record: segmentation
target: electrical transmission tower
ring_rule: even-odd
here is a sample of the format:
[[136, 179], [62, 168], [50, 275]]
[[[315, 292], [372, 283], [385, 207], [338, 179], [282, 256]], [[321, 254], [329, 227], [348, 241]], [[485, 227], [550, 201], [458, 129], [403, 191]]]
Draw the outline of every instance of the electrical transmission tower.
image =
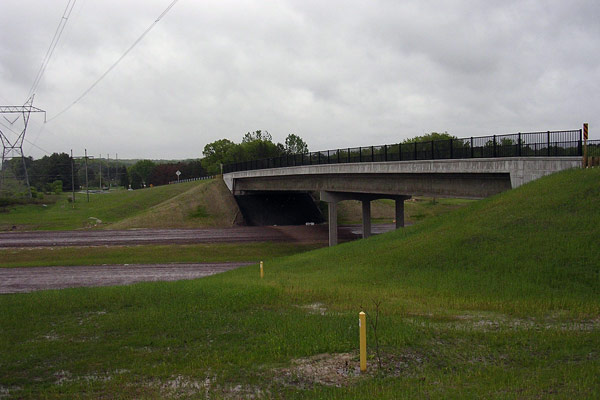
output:
[[[11, 140], [0, 128], [0, 139], [2, 143], [2, 158], [0, 166], [2, 173], [0, 179], [0, 193], [2, 190], [4, 185], [5, 171], [5, 160], [15, 158], [20, 155], [22, 160], [26, 184], [28, 189], [29, 196], [31, 197], [31, 192], [23, 150], [23, 144], [30, 116], [30, 113], [43, 112], [45, 121], [46, 117], [45, 111], [32, 106], [34, 96], [32, 95], [23, 106], [0, 106], [0, 114], [21, 114], [23, 121], [23, 129], [20, 133], [12, 131], [18, 136], [15, 140]], [[6, 120], [12, 124], [18, 120], [20, 116], [18, 116], [12, 121], [3, 115]]]

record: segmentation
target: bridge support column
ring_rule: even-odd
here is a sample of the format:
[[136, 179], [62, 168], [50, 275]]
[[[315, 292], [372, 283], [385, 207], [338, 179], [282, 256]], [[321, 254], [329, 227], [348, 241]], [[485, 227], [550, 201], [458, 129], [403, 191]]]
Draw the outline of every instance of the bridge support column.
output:
[[322, 191], [321, 194], [321, 200], [328, 203], [328, 219], [329, 241], [329, 246], [334, 246], [338, 244], [338, 235], [337, 212], [337, 202], [344, 200], [344, 197], [338, 193], [334, 192]]
[[338, 202], [346, 200], [357, 200], [362, 202], [362, 211], [363, 219], [362, 223], [363, 233], [363, 239], [372, 235], [371, 216], [371, 201], [383, 198], [394, 199], [396, 202], [396, 228], [404, 227], [404, 201], [412, 197], [407, 195], [395, 195], [348, 192], [321, 191], [320, 194], [321, 200], [328, 203], [329, 245], [334, 247], [338, 242], [337, 207]]
[[402, 197], [400, 198], [396, 198], [395, 201], [395, 213], [396, 229], [400, 228], [405, 226], [404, 213], [404, 202], [406, 198]]
[[372, 235], [371, 234], [371, 204], [370, 200], [362, 200], [362, 222], [363, 238], [367, 238]]
[[337, 216], [337, 202], [331, 200], [328, 204], [328, 216], [329, 238], [329, 246], [334, 246], [338, 244], [338, 239]]

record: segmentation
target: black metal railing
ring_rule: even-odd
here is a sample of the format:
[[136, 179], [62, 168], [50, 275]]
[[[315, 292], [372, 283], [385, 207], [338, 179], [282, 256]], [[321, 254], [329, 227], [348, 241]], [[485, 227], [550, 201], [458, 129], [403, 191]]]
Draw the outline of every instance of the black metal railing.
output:
[[[582, 130], [577, 130], [534, 132], [443, 140], [350, 148], [284, 155], [278, 157], [227, 164], [223, 166], [223, 173], [249, 170], [309, 165], [368, 162], [402, 161], [448, 159], [515, 157], [536, 157], [581, 156], [583, 151]], [[600, 141], [588, 141], [588, 151], [600, 152]]]
[[587, 141], [588, 149], [587, 153], [588, 157], [600, 157], [600, 140], [589, 140]]

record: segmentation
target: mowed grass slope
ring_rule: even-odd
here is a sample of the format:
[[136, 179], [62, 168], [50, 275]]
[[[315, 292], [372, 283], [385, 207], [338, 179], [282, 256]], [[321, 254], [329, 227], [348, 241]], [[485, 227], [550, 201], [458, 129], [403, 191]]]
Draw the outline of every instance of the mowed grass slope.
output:
[[221, 179], [214, 179], [210, 181], [204, 181], [200, 184], [193, 185], [190, 189], [145, 210], [111, 225], [111, 229], [146, 228], [184, 228], [207, 227], [222, 227], [231, 226], [237, 221], [241, 220], [239, 209], [233, 196]]
[[89, 203], [85, 193], [76, 193], [76, 200], [74, 206], [69, 200], [71, 193], [63, 193], [56, 202], [50, 202], [46, 205], [38, 204], [12, 207], [8, 212], [0, 212], [0, 229], [6, 230], [16, 226], [18, 230], [54, 230], [77, 229], [94, 227], [117, 228], [165, 227], [230, 226], [237, 210], [234, 200], [220, 202], [206, 213], [197, 213], [212, 205], [204, 203], [215, 196], [214, 192], [224, 195], [220, 189], [221, 182], [217, 180], [200, 181], [169, 185], [132, 191], [118, 190], [100, 194], [91, 194]]
[[[0, 393], [20, 398], [354, 398], [596, 398], [600, 390], [600, 209], [600, 169], [563, 172], [390, 234], [273, 260], [265, 265], [265, 278], [260, 280], [257, 265], [194, 281], [140, 284], [124, 287], [61, 290], [0, 296]], [[381, 303], [377, 331], [368, 326], [369, 374], [355, 374], [358, 340], [357, 313], [364, 308], [372, 322], [376, 313], [374, 303]], [[377, 368], [375, 332], [378, 339], [382, 369]]]

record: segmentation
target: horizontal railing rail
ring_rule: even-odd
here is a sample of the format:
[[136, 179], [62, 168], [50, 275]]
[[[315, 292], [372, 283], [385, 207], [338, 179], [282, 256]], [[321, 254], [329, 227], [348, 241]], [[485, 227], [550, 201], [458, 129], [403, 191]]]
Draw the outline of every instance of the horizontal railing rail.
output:
[[167, 184], [175, 184], [189, 182], [193, 181], [206, 180], [212, 179], [216, 176], [212, 175], [210, 176], [204, 176], [200, 177], [183, 179], [172, 181], [171, 181]]
[[[223, 166], [223, 173], [250, 170], [310, 165], [349, 163], [426, 160], [480, 158], [515, 157], [544, 157], [583, 156], [583, 146], [582, 129], [576, 130], [519, 133], [511, 134], [405, 143], [339, 149], [293, 154], [288, 154], [277, 157], [232, 163]], [[600, 152], [600, 141], [588, 141], [588, 151]]]

